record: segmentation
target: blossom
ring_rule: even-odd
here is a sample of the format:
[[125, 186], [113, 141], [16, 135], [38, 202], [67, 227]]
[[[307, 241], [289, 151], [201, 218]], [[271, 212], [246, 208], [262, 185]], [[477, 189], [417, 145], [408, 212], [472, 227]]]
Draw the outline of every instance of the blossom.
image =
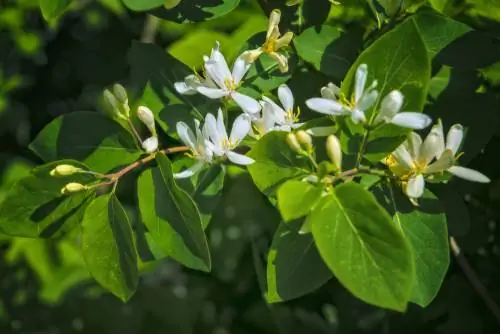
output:
[[373, 106], [378, 97], [379, 92], [375, 89], [377, 85], [377, 81], [375, 79], [370, 86], [366, 89], [366, 82], [368, 74], [368, 66], [365, 64], [360, 64], [356, 70], [354, 86], [354, 91], [351, 101], [339, 99], [339, 94], [340, 90], [335, 85], [331, 84], [330, 85], [321, 89], [322, 98], [311, 98], [306, 101], [306, 105], [314, 111], [333, 116], [348, 115], [350, 114], [352, 119], [355, 123], [366, 122], [366, 117], [364, 113], [366, 110]]
[[429, 116], [418, 112], [400, 112], [404, 101], [404, 96], [399, 90], [393, 90], [385, 96], [380, 105], [379, 113], [375, 119], [374, 124], [387, 123], [391, 123], [403, 127], [413, 129], [423, 129], [431, 124], [432, 120]]
[[251, 64], [246, 61], [243, 54], [238, 57], [234, 63], [232, 72], [230, 71], [225, 58], [219, 49], [220, 45], [217, 41], [215, 46], [212, 50], [210, 57], [204, 56], [204, 67], [206, 75], [205, 78], [200, 78], [194, 75], [190, 75], [185, 78], [184, 82], [176, 82], [175, 87], [178, 92], [182, 94], [193, 94], [196, 92], [206, 96], [212, 99], [219, 99], [224, 97], [231, 98], [244, 112], [252, 114], [260, 111], [261, 107], [259, 103], [254, 99], [246, 95], [239, 93], [236, 91], [240, 84], [242, 79], [248, 70]]
[[183, 143], [190, 148], [190, 156], [198, 161], [191, 167], [179, 173], [174, 174], [174, 177], [180, 179], [190, 177], [198, 172], [206, 164], [212, 163], [213, 157], [212, 145], [209, 141], [209, 137], [205, 130], [203, 133], [200, 129], [200, 122], [195, 119], [195, 128], [196, 134], [191, 130], [187, 124], [181, 121], [177, 123], [176, 128], [178, 135]]
[[250, 117], [248, 115], [244, 114], [239, 115], [234, 121], [229, 138], [225, 127], [222, 110], [219, 108], [217, 119], [211, 114], [208, 114], [205, 119], [204, 129], [210, 139], [212, 146], [213, 155], [221, 157], [226, 157], [233, 163], [241, 165], [247, 165], [252, 164], [254, 160], [244, 155], [234, 152], [234, 150], [250, 131], [251, 127]]
[[142, 147], [146, 153], [152, 153], [158, 149], [159, 144], [158, 137], [154, 136], [151, 136], [143, 141], [142, 143]]
[[405, 193], [413, 203], [423, 194], [425, 187], [425, 179], [433, 175], [447, 171], [461, 178], [471, 181], [486, 183], [490, 181], [486, 176], [477, 171], [467, 168], [455, 165], [459, 155], [457, 153], [463, 137], [463, 129], [460, 124], [456, 124], [451, 127], [449, 131], [445, 142], [443, 132], [442, 123], [439, 121], [432, 129], [424, 141], [419, 135], [413, 132], [409, 135], [406, 141], [401, 145], [384, 161], [393, 173], [401, 179]]
[[282, 84], [278, 89], [278, 97], [282, 106], [279, 105], [269, 98], [263, 96], [261, 101], [262, 109], [262, 117], [253, 120], [254, 126], [261, 135], [273, 130], [277, 130], [289, 132], [293, 129], [300, 127], [303, 123], [297, 123], [298, 119], [299, 111], [295, 112], [294, 109], [294, 98], [291, 90], [286, 84]]
[[279, 28], [279, 24], [281, 17], [281, 11], [276, 9], [270, 13], [268, 28], [264, 44], [256, 49], [247, 51], [243, 54], [246, 60], [250, 63], [254, 62], [263, 53], [267, 53], [278, 62], [278, 65], [281, 72], [288, 72], [288, 60], [285, 54], [277, 52], [282, 48], [287, 47], [290, 43], [293, 37], [293, 32], [287, 32], [282, 37]]

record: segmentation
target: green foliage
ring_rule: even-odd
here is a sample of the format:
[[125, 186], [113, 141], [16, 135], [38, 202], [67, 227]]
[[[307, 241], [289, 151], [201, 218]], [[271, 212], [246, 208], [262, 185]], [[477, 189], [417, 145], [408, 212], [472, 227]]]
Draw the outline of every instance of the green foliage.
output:
[[125, 210], [114, 194], [110, 194], [98, 197], [92, 201], [85, 212], [82, 222], [82, 250], [86, 265], [90, 273], [100, 284], [122, 300], [127, 301], [135, 292], [138, 282], [137, 255], [135, 249], [132, 229]]
[[39, 0], [40, 8], [44, 18], [48, 21], [56, 19], [63, 14], [70, 4], [72, 0]]
[[292, 181], [294, 180], [285, 182], [278, 190], [277, 193], [278, 208], [284, 220], [289, 221], [300, 218], [307, 215], [318, 201], [320, 198], [323, 191], [322, 187], [298, 181]]

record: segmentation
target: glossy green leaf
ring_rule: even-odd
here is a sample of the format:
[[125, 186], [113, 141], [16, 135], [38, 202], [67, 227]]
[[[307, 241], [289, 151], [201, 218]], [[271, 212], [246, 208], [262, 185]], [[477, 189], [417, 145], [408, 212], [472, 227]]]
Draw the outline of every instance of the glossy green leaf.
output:
[[412, 292], [411, 301], [425, 307], [435, 298], [442, 284], [450, 262], [449, 256], [448, 233], [445, 213], [438, 199], [431, 192], [427, 190], [419, 201], [419, 206], [415, 207], [399, 192], [394, 191], [395, 197], [393, 201], [395, 212], [393, 218], [403, 231], [410, 243], [415, 254], [416, 277]]
[[279, 188], [277, 192], [278, 207], [281, 214], [285, 221], [290, 221], [307, 215], [320, 198], [323, 191], [323, 187], [300, 181], [291, 180], [286, 182], [281, 186]]
[[62, 159], [73, 159], [81, 161], [94, 171], [106, 172], [116, 167], [130, 163], [138, 159], [142, 152], [137, 148], [132, 135], [116, 123], [101, 114], [94, 112], [80, 111], [58, 117], [46, 126], [29, 146], [32, 151], [46, 161], [50, 161]]
[[184, 265], [191, 268], [210, 272], [210, 255], [199, 212], [192, 198], [183, 190], [177, 184], [173, 177], [172, 166], [168, 158], [164, 154], [159, 154], [156, 159], [158, 163], [158, 168], [149, 169], [142, 173], [138, 181], [138, 192], [139, 206], [142, 220], [148, 229], [149, 237], [153, 239], [156, 246], [160, 248], [162, 252]]
[[284, 301], [296, 298], [311, 292], [315, 290], [328, 281], [333, 275], [321, 258], [314, 244], [314, 240], [311, 234], [299, 234], [296, 228], [291, 227], [296, 224], [282, 223], [278, 228], [275, 234], [268, 254], [267, 269], [267, 292], [266, 297], [269, 303], [275, 302]]
[[40, 9], [41, 9], [44, 19], [48, 21], [57, 18], [63, 14], [70, 4], [72, 0], [39, 0]]
[[401, 231], [392, 221], [391, 217], [377, 202], [374, 196], [358, 184], [352, 182], [343, 184], [335, 188], [335, 193], [324, 197], [315, 207], [308, 218], [311, 222], [313, 236], [321, 257], [339, 280], [350, 292], [365, 302], [382, 307], [400, 311], [404, 311], [411, 296], [411, 292], [414, 282], [415, 270], [411, 247]]
[[289, 147], [286, 141], [287, 132], [273, 131], [261, 138], [250, 151], [248, 155], [257, 161], [247, 167], [257, 187], [263, 192], [267, 194], [274, 192], [279, 185], [287, 180], [306, 176], [313, 170], [306, 158], [300, 157]]
[[29, 175], [21, 179], [13, 185], [4, 199], [0, 204], [0, 233], [12, 236], [31, 237], [41, 237], [45, 238], [59, 236], [73, 228], [80, 222], [82, 213], [86, 205], [86, 199], [89, 195], [87, 191], [65, 195], [61, 195], [61, 190], [67, 183], [72, 182], [87, 184], [95, 180], [93, 176], [86, 174], [78, 174], [62, 177], [53, 177], [48, 173], [59, 164], [69, 164], [84, 169], [88, 168], [82, 164], [72, 160], [64, 160], [50, 163], [33, 169]]
[[214, 19], [225, 15], [229, 13], [237, 7], [240, 1], [241, 0], [219, 0], [215, 1], [211, 0], [207, 1], [198, 1], [184, 0], [172, 9], [160, 8], [153, 10], [153, 14], [163, 19], [180, 23], [197, 22]]
[[145, 11], [161, 6], [166, 3], [166, 0], [123, 0], [124, 4], [130, 9], [134, 11]]
[[82, 250], [87, 269], [99, 284], [124, 301], [128, 300], [135, 292], [138, 282], [138, 276], [137, 257], [133, 239], [133, 232], [124, 209], [114, 194], [99, 196], [89, 205], [84, 215], [82, 223]]
[[362, 35], [354, 31], [354, 33], [344, 33], [338, 28], [328, 25], [324, 25], [318, 28], [312, 27], [307, 29], [294, 38], [294, 44], [300, 57], [309, 63], [313, 65], [315, 69], [338, 80], [342, 80], [352, 64], [361, 47], [362, 39]]

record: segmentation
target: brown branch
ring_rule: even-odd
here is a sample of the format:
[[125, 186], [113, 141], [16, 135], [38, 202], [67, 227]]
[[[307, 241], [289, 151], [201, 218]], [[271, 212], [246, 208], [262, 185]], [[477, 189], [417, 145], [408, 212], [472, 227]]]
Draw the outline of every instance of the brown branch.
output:
[[452, 236], [449, 238], [450, 242], [450, 247], [453, 254], [457, 262], [458, 263], [467, 279], [473, 287], [476, 292], [483, 300], [487, 307], [500, 325], [500, 307], [496, 303], [491, 297], [487, 289], [481, 282], [479, 278], [461, 251], [461, 250], [454, 237]]

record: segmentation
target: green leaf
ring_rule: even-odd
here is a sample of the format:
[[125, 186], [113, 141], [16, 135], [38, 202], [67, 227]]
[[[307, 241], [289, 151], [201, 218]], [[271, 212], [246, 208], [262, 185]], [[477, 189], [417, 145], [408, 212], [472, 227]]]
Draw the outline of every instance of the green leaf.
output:
[[327, 265], [343, 285], [352, 293], [365, 302], [382, 307], [404, 312], [411, 295], [411, 291], [414, 281], [415, 270], [410, 245], [399, 228], [392, 221], [390, 216], [377, 202], [374, 196], [358, 184], [352, 182], [343, 184], [335, 188], [335, 193], [324, 197], [315, 207], [308, 218], [311, 222], [313, 236], [321, 256]]
[[48, 21], [55, 19], [62, 15], [70, 4], [72, 0], [39, 0], [40, 9], [45, 20]]
[[424, 307], [430, 304], [437, 294], [445, 277], [450, 261], [449, 256], [448, 233], [445, 213], [438, 199], [430, 191], [426, 190], [423, 196], [419, 201], [419, 206], [415, 207], [399, 192], [393, 192], [395, 196], [392, 199], [395, 212], [393, 218], [396, 223], [400, 226], [411, 245], [415, 255], [416, 276], [410, 300]]
[[278, 189], [277, 193], [278, 207], [283, 219], [287, 222], [307, 215], [318, 201], [321, 197], [323, 190], [322, 186], [316, 186], [305, 182], [290, 180], [285, 183]]
[[61, 190], [67, 183], [72, 182], [87, 184], [95, 180], [93, 176], [86, 174], [75, 174], [71, 176], [59, 177], [53, 177], [48, 173], [59, 164], [69, 164], [84, 169], [89, 169], [84, 165], [74, 160], [64, 160], [50, 163], [33, 169], [30, 174], [14, 184], [0, 205], [0, 233], [12, 236], [29, 237], [41, 237], [45, 238], [59, 236], [73, 228], [81, 221], [81, 216], [86, 206], [86, 200], [89, 195], [87, 191], [65, 195], [61, 195]]
[[267, 267], [267, 301], [271, 303], [293, 299], [311, 292], [315, 290], [332, 278], [332, 274], [321, 258], [316, 248], [311, 234], [301, 234], [288, 223], [281, 223], [274, 236], [268, 256]]
[[97, 282], [122, 300], [127, 301], [135, 292], [138, 282], [138, 276], [137, 257], [133, 240], [133, 232], [124, 209], [114, 194], [109, 194], [98, 197], [90, 204], [85, 213], [82, 224], [82, 249], [86, 267]]
[[326, 25], [316, 28], [310, 27], [294, 38], [294, 44], [300, 57], [309, 63], [313, 65], [315, 69], [340, 81], [345, 75], [354, 61], [361, 47], [362, 39], [362, 34], [356, 32], [350, 33], [344, 33], [339, 28]]
[[173, 21], [178, 23], [199, 22], [214, 19], [228, 14], [238, 6], [240, 0], [235, 0], [201, 1], [182, 0], [181, 3], [172, 9], [160, 8], [153, 10], [152, 14], [166, 20]]
[[191, 268], [209, 272], [211, 267], [209, 251], [198, 208], [189, 195], [179, 187], [173, 177], [172, 165], [167, 157], [163, 154], [158, 154], [156, 158], [158, 164], [158, 168], [149, 169], [142, 173], [138, 181], [138, 191], [139, 207], [142, 219], [149, 231], [149, 235], [153, 240], [155, 245], [161, 249], [164, 253], [184, 265]]
[[123, 0], [124, 4], [130, 9], [134, 11], [145, 11], [164, 5], [166, 2], [166, 0]]
[[80, 111], [58, 117], [46, 126], [28, 147], [45, 161], [51, 161], [61, 159], [73, 159], [81, 161], [94, 171], [106, 172], [118, 166], [130, 163], [138, 159], [142, 152], [138, 150], [131, 134], [116, 123], [104, 116], [96, 112]]
[[287, 180], [306, 176], [312, 172], [312, 168], [306, 159], [298, 156], [288, 145], [286, 141], [287, 132], [276, 131], [272, 131], [261, 138], [250, 151], [248, 155], [257, 161], [247, 167], [257, 187], [263, 192], [267, 194], [274, 192], [279, 185]]

